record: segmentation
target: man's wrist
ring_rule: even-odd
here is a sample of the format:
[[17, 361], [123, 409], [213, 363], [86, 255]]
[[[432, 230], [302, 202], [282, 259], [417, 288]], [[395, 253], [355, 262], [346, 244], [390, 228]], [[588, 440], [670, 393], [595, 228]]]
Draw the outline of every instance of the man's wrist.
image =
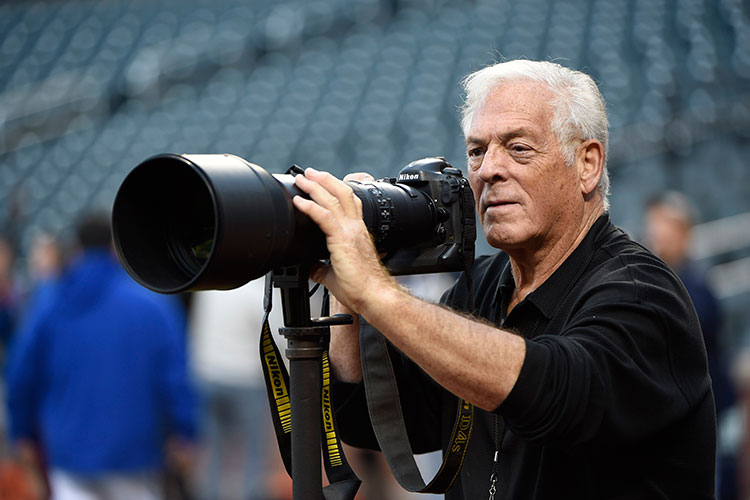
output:
[[359, 313], [372, 324], [377, 327], [377, 319], [396, 312], [399, 305], [403, 303], [408, 294], [400, 284], [392, 277], [389, 274], [383, 281], [374, 286], [368, 287], [367, 293], [363, 298], [362, 304], [359, 309]]

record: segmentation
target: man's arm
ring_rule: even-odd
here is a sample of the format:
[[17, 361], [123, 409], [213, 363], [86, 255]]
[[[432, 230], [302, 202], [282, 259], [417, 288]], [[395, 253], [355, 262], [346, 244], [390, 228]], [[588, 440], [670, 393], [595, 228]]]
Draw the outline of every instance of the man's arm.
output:
[[351, 383], [359, 383], [362, 379], [362, 370], [359, 337], [360, 324], [358, 314], [339, 303], [332, 295], [331, 300], [331, 314], [349, 314], [353, 319], [353, 325], [332, 326], [329, 350], [329, 358], [334, 374], [339, 381]]
[[[362, 217], [361, 202], [346, 184], [327, 173], [308, 169], [305, 176], [297, 176], [297, 186], [310, 195], [311, 201], [298, 196], [294, 198], [295, 206], [314, 220], [325, 233], [332, 265], [321, 265], [314, 269], [311, 278], [325, 285], [344, 306], [361, 315], [444, 388], [483, 409], [494, 410], [511, 391], [519, 374], [525, 355], [525, 341], [514, 334], [460, 315], [443, 307], [425, 302], [410, 295], [384, 269]], [[353, 381], [361, 379], [361, 370], [358, 366], [359, 345], [351, 329], [332, 334], [331, 359], [338, 376]]]

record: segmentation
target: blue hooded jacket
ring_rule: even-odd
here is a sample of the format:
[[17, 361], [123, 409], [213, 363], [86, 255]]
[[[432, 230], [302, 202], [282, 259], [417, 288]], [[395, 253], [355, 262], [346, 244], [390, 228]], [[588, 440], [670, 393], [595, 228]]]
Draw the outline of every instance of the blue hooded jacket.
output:
[[51, 467], [82, 475], [95, 475], [106, 472], [124, 473], [153, 470], [163, 465], [164, 439], [171, 434], [194, 440], [196, 427], [196, 397], [188, 377], [184, 315], [174, 300], [148, 291], [131, 280], [108, 251], [88, 251], [78, 258], [49, 294], [34, 307], [17, 333], [7, 368], [8, 399], [11, 438], [38, 440]]

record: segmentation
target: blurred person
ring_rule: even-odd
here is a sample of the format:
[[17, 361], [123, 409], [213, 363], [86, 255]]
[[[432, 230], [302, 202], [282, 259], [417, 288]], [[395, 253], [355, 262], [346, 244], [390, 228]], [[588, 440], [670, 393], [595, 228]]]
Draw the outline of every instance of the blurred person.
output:
[[[258, 349], [263, 316], [264, 279], [257, 279], [235, 290], [197, 292], [193, 294], [190, 317], [192, 365], [200, 388], [202, 405], [201, 417], [202, 435], [197, 490], [203, 500], [225, 499], [260, 500], [269, 498], [267, 479], [269, 459], [278, 454], [273, 443], [273, 430]], [[272, 329], [281, 326], [280, 302], [277, 291], [275, 305], [270, 321]]]
[[46, 232], [39, 232], [32, 240], [27, 263], [29, 282], [28, 289], [23, 307], [24, 311], [33, 310], [36, 303], [46, 301], [55, 288], [55, 283], [59, 277], [64, 265], [63, 251], [57, 238]]
[[6, 349], [16, 325], [21, 304], [21, 299], [14, 275], [14, 269], [15, 255], [10, 241], [6, 238], [0, 235], [0, 345], [4, 349]]
[[729, 380], [727, 366], [722, 354], [721, 333], [721, 310], [717, 299], [707, 279], [705, 271], [690, 258], [690, 245], [695, 216], [695, 211], [689, 200], [682, 194], [674, 191], [670, 191], [653, 198], [647, 205], [645, 224], [645, 235], [646, 245], [677, 273], [687, 290], [697, 311], [706, 347], [717, 412], [719, 415], [733, 403], [733, 391]]
[[62, 269], [63, 263], [63, 253], [57, 238], [46, 232], [40, 232], [33, 238], [29, 254], [28, 269], [31, 280], [35, 283], [40, 283], [54, 281], [59, 275]]
[[[13, 288], [13, 298], [11, 308], [6, 300], [0, 300], [4, 304], [0, 309], [0, 328], [3, 332], [3, 347], [12, 345], [12, 335], [18, 322], [22, 321], [25, 311], [31, 309], [38, 300], [44, 300], [51, 289], [54, 281], [59, 273], [62, 263], [59, 249], [55, 240], [44, 232], [33, 239], [28, 261], [29, 267], [30, 285], [22, 287], [9, 286], [0, 288]], [[14, 458], [5, 441], [6, 432], [3, 432], [2, 458], [0, 462], [0, 499], [30, 499], [41, 498], [42, 483], [34, 472], [28, 470]], [[10, 246], [0, 247], [0, 268], [7, 271], [0, 271], [0, 275], [9, 277], [0, 281], [7, 283], [15, 282], [9, 272], [12, 268], [12, 259], [8, 259]], [[6, 431], [7, 416], [4, 407], [0, 412], [3, 431]], [[0, 293], [3, 297], [7, 297], [8, 293]]]
[[[464, 276], [441, 299], [447, 307], [425, 302], [407, 293], [384, 269], [362, 217], [362, 205], [349, 186], [329, 174], [309, 168], [295, 182], [311, 198], [293, 197], [295, 207], [313, 219], [325, 234], [331, 264], [319, 263], [310, 276], [325, 285], [341, 304], [336, 311], [358, 313], [400, 350], [393, 357], [409, 435], [416, 453], [445, 448], [460, 399], [475, 405], [473, 430], [459, 475], [445, 499], [510, 498], [525, 499], [714, 498], [716, 423], [704, 344], [695, 310], [674, 271], [612, 224], [608, 215], [606, 157], [608, 134], [604, 99], [590, 76], [549, 62], [511, 61], [482, 68], [465, 79], [466, 95], [462, 118], [468, 162], [468, 175], [487, 242], [503, 251], [476, 259], [472, 272], [476, 293], [476, 306], [471, 310]], [[332, 328], [330, 358], [337, 384], [334, 393], [341, 438], [353, 445], [378, 448], [367, 414], [356, 324]]]
[[[722, 317], [718, 301], [707, 279], [705, 270], [698, 266], [690, 257], [692, 230], [696, 218], [695, 209], [687, 197], [677, 191], [668, 191], [651, 199], [647, 204], [645, 218], [645, 244], [678, 274], [691, 298], [697, 312], [707, 352], [709, 370], [715, 401], [717, 417], [721, 421], [722, 416], [734, 403], [735, 398], [733, 385], [729, 376], [729, 365], [723, 354], [721, 338]], [[735, 477], [732, 457], [720, 457], [718, 477], [719, 498], [736, 498]]]
[[745, 500], [750, 498], [750, 345], [746, 344], [741, 349], [733, 363], [732, 375], [737, 391], [738, 424], [739, 438], [738, 450], [736, 462], [737, 466], [737, 484], [738, 494], [735, 498]]
[[48, 475], [52, 499], [162, 499], [161, 473], [168, 458], [187, 469], [190, 465], [192, 443], [195, 438], [196, 399], [187, 374], [184, 315], [172, 299], [150, 292], [138, 285], [125, 274], [111, 251], [109, 216], [97, 213], [82, 218], [75, 231], [80, 250], [58, 281], [46, 300], [38, 302], [24, 320], [10, 353], [7, 374], [7, 400], [10, 418], [10, 436], [26, 466]]

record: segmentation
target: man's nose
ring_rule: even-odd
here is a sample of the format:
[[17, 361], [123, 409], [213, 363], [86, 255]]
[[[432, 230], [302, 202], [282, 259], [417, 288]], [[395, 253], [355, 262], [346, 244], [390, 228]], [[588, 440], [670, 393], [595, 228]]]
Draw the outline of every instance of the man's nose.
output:
[[507, 178], [507, 172], [506, 163], [507, 159], [503, 152], [502, 148], [492, 145], [486, 149], [486, 151], [482, 159], [482, 162], [478, 172], [478, 175], [481, 180], [486, 183], [491, 183], [501, 181]]

